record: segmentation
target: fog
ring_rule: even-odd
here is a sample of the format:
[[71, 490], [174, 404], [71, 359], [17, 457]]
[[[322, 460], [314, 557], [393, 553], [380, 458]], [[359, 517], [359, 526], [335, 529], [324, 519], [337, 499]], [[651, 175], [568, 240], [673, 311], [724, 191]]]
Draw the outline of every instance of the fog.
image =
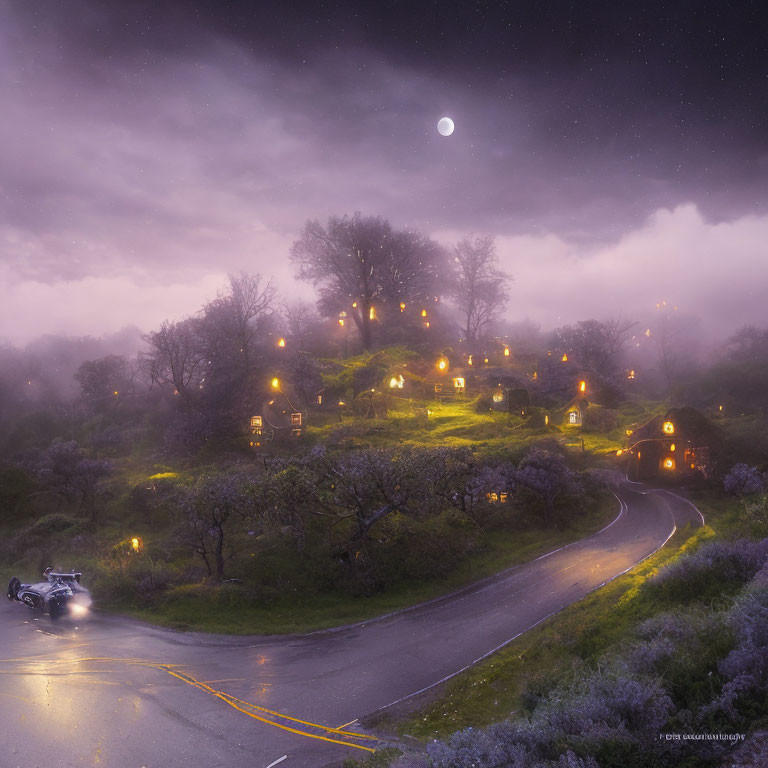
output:
[[[761, 117], [752, 111], [755, 71], [730, 71], [709, 83], [705, 50], [677, 47], [678, 65], [664, 67], [663, 43], [647, 39], [641, 57], [607, 49], [609, 35], [594, 41], [594, 55], [567, 60], [552, 40], [537, 53], [535, 37], [547, 34], [545, 19], [516, 55], [490, 38], [463, 52], [449, 43], [457, 30], [438, 21], [448, 43], [441, 49], [430, 36], [415, 49], [409, 36], [387, 43], [359, 18], [300, 20], [292, 32], [282, 16], [235, 24], [235, 12], [208, 15], [78, 2], [44, 9], [0, 1], [0, 147], [0, 337], [18, 345], [50, 333], [101, 336], [133, 324], [146, 333], [163, 320], [192, 314], [225, 283], [227, 273], [243, 269], [273, 277], [286, 298], [311, 297], [311, 288], [295, 283], [287, 251], [306, 219], [358, 211], [390, 218], [395, 226], [419, 228], [447, 246], [469, 233], [494, 234], [503, 265], [515, 278], [508, 316], [550, 328], [582, 318], [650, 314], [661, 297], [700, 317], [708, 332], [723, 335], [744, 324], [765, 322], [760, 297], [768, 294], [768, 275], [763, 244], [768, 241], [765, 189], [766, 146], [756, 138]], [[453, 137], [439, 137], [434, 124], [445, 113], [457, 122]]]

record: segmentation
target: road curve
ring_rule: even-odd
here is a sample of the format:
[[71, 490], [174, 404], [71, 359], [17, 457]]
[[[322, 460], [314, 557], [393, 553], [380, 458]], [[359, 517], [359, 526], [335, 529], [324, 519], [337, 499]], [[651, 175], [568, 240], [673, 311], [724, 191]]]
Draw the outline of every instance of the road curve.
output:
[[352, 626], [295, 637], [230, 637], [170, 631], [115, 617], [96, 615], [80, 626], [35, 619], [21, 605], [2, 602], [0, 619], [0, 764], [5, 768], [100, 765], [114, 768], [175, 768], [185, 766], [251, 768], [318, 766], [347, 757], [364, 758], [378, 743], [356, 726], [358, 719], [447, 679], [564, 607], [625, 571], [661, 547], [678, 527], [702, 525], [703, 519], [694, 505], [677, 495], [632, 484], [620, 490], [620, 515], [599, 533], [447, 597], [405, 611]]

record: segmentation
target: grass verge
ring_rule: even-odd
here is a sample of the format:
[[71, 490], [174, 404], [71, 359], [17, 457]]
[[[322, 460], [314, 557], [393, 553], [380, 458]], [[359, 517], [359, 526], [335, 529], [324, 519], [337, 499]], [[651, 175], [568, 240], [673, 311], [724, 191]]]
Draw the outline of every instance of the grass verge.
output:
[[606, 497], [604, 501], [563, 530], [493, 531], [483, 552], [460, 563], [447, 577], [418, 583], [408, 582], [385, 592], [366, 597], [356, 597], [340, 594], [293, 594], [289, 597], [260, 606], [242, 605], [226, 599], [214, 588], [183, 591], [150, 610], [117, 607], [120, 612], [143, 620], [177, 629], [236, 634], [290, 634], [307, 632], [362, 621], [426, 601], [462, 588], [514, 565], [529, 561], [542, 554], [596, 532], [613, 520], [618, 512], [617, 501], [612, 497]]

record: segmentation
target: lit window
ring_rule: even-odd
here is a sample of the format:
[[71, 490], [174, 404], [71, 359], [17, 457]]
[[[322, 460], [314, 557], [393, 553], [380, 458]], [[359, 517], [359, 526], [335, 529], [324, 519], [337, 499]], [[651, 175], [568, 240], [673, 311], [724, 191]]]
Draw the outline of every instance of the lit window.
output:
[[389, 382], [389, 387], [392, 389], [403, 389], [405, 380], [401, 373], [395, 376], [392, 376]]
[[317, 405], [322, 405], [323, 399], [323, 395], [319, 393], [318, 393], [316, 397], [316, 401]]
[[578, 420], [578, 412], [576, 411], [572, 411], [568, 413], [569, 419], [569, 423], [572, 424], [576, 424]]
[[566, 362], [568, 361], [568, 357], [567, 353], [564, 353], [562, 356], [561, 360], [562, 362]]
[[504, 398], [504, 396], [503, 391], [499, 390], [495, 390], [492, 396], [492, 399], [494, 403], [499, 403], [503, 402]]
[[464, 377], [453, 377], [453, 384], [455, 389], [464, 389], [465, 385], [465, 381]]
[[503, 353], [505, 357], [509, 357], [510, 355], [510, 351], [508, 347], [505, 347], [504, 349], [504, 353]]
[[579, 382], [579, 390], [581, 393], [585, 393], [586, 389], [586, 382], [582, 380], [582, 381]]
[[292, 412], [291, 415], [291, 426], [302, 426], [302, 416], [301, 412]]

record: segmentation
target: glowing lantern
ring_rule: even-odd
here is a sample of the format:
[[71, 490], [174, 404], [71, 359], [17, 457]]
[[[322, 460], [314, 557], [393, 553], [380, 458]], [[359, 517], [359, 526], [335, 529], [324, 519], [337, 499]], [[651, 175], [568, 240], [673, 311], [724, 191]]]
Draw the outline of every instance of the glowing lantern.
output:
[[369, 319], [371, 320], [375, 320], [376, 318], [376, 313], [375, 308], [376, 307], [372, 306], [369, 309]]
[[579, 390], [581, 393], [585, 393], [586, 389], [586, 381], [580, 381], [579, 384]]
[[545, 414], [545, 426], [549, 426], [549, 415], [547, 414]]
[[649, 327], [647, 330], [646, 328], [645, 335], [648, 337], [652, 336], [651, 335], [651, 331]]
[[282, 337], [278, 339], [277, 346], [280, 348], [285, 348], [286, 344], [286, 340]]
[[468, 365], [471, 366], [473, 365], [473, 357], [471, 354], [468, 358]]
[[427, 321], [423, 324], [426, 329], [430, 328], [430, 324], [429, 321]]
[[492, 399], [494, 403], [499, 403], [503, 402], [504, 398], [504, 393], [500, 390], [495, 390], [492, 396]]
[[421, 314], [422, 317], [427, 317], [427, 311], [426, 309], [422, 309]]
[[406, 306], [405, 303], [401, 302], [400, 301], [399, 308], [400, 306], [400, 311], [402, 312], [404, 311]]
[[723, 405], [719, 405], [719, 410], [721, 413], [724, 409], [724, 406]]
[[675, 463], [673, 458], [666, 458], [663, 463], [664, 468], [666, 469], [673, 470], [675, 467]]
[[345, 321], [344, 318], [339, 318], [338, 322], [340, 327], [342, 327], [342, 329], [345, 325]]
[[623, 450], [620, 449], [616, 451], [616, 456], [621, 456], [623, 454]]
[[119, 394], [119, 393], [116, 389], [113, 393], [114, 396], [118, 396]]
[[670, 446], [670, 451], [673, 452], [675, 451], [676, 447], [674, 443], [673, 442]]
[[448, 368], [448, 363], [447, 359], [443, 358], [440, 358], [437, 363], [437, 367], [439, 371], [444, 371]]
[[392, 376], [389, 382], [389, 387], [392, 389], [403, 389], [405, 380], [401, 373], [395, 376]]
[[564, 353], [562, 356], [561, 360], [562, 362], [566, 362], [568, 361], [568, 357], [567, 353]]
[[635, 371], [634, 369], [630, 369], [627, 373], [627, 379], [635, 379]]
[[490, 361], [489, 360], [486, 356], [484, 359], [484, 363], [486, 364]]
[[633, 430], [631, 429], [627, 429], [626, 428], [625, 433], [627, 436], [631, 436], [633, 434]]
[[510, 355], [510, 351], [509, 347], [505, 347], [503, 353], [505, 357], [509, 357]]
[[352, 304], [352, 308], [357, 308], [358, 304], [355, 300]]
[[532, 377], [533, 380], [537, 380], [538, 379], [538, 375], [537, 371], [534, 371]]
[[131, 547], [134, 552], [138, 552], [141, 549], [142, 543], [139, 537], [132, 537], [130, 540]]
[[273, 377], [271, 380], [270, 384], [272, 389], [277, 390], [279, 389], [280, 385], [280, 381], [278, 377]]
[[341, 400], [338, 402], [338, 406], [341, 407], [345, 406], [345, 401]]
[[664, 421], [662, 428], [664, 433], [668, 435], [672, 435], [675, 431], [674, 424], [670, 421]]

